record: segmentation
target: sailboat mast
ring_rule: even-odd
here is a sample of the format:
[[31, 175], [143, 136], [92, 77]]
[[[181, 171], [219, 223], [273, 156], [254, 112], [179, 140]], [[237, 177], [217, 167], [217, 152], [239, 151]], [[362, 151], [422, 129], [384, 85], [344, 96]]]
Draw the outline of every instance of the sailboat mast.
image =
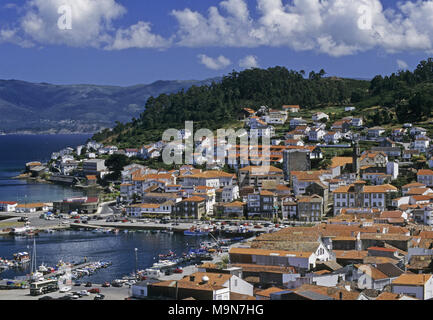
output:
[[31, 273], [36, 272], [36, 243], [34, 238], [33, 249], [32, 256], [31, 269]]

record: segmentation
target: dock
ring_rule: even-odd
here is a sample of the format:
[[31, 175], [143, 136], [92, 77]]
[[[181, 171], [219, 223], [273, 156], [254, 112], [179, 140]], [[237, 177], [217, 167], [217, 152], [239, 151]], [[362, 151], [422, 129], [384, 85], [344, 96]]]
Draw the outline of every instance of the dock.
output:
[[[79, 269], [85, 268], [95, 263], [96, 262], [88, 262], [74, 266], [71, 267], [71, 271], [73, 271]], [[57, 277], [63, 274], [59, 271], [55, 271], [57, 272], [50, 273], [43, 276], [46, 279], [53, 277]], [[62, 271], [64, 271], [63, 269]]]

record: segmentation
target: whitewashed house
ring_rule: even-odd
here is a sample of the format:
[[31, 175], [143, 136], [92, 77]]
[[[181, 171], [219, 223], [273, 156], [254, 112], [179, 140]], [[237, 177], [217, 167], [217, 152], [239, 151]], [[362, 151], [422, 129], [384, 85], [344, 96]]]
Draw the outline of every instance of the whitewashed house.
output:
[[307, 124], [307, 121], [301, 118], [292, 118], [289, 123], [290, 123], [290, 127], [293, 127], [294, 128], [298, 126], [305, 125]]
[[0, 212], [15, 212], [16, 208], [18, 204], [17, 202], [0, 201]]
[[125, 149], [125, 155], [130, 158], [133, 157], [137, 157], [139, 154], [139, 150], [137, 149]]
[[339, 141], [342, 137], [341, 133], [338, 131], [328, 131], [323, 138], [325, 142], [325, 143], [330, 144], [335, 144], [339, 142]]
[[429, 146], [430, 139], [427, 137], [423, 136], [416, 139], [413, 144], [413, 149], [417, 150], [422, 153], [426, 152], [426, 151]]
[[324, 119], [329, 120], [329, 116], [325, 113], [321, 112], [319, 112], [315, 113], [312, 117], [312, 120], [316, 122], [321, 120]]
[[322, 140], [326, 133], [326, 131], [320, 128], [312, 128], [308, 134], [308, 136], [310, 141], [317, 141], [315, 142]]
[[367, 133], [369, 137], [373, 137], [376, 138], [381, 136], [385, 131], [385, 129], [381, 127], [373, 127], [368, 129], [368, 133]]
[[149, 215], [168, 216], [172, 213], [172, 209], [174, 205], [174, 201], [168, 201], [159, 204], [155, 203], [144, 203], [132, 205], [126, 207], [126, 212], [128, 216], [135, 217], [141, 217], [144, 215]]
[[418, 182], [430, 187], [432, 187], [433, 185], [433, 170], [427, 169], [419, 169], [417, 173], [417, 180]]
[[263, 119], [267, 124], [271, 124], [282, 125], [287, 121], [287, 114], [285, 111], [275, 110], [271, 109], [267, 115], [263, 117]]
[[419, 127], [412, 127], [409, 132], [411, 136], [415, 136], [415, 138], [416, 138], [428, 135], [427, 134], [427, 130], [423, 128]]

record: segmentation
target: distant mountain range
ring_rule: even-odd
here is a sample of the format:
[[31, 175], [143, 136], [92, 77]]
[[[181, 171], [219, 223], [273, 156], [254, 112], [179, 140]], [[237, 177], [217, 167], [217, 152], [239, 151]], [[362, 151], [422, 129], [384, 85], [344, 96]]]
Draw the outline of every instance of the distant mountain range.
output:
[[187, 90], [192, 86], [209, 85], [213, 82], [219, 82], [222, 78], [213, 78], [200, 81], [193, 80], [179, 81], [157, 81], [151, 84], [125, 87], [115, 86], [89, 85], [57, 85], [45, 83], [33, 83], [16, 80], [0, 80], [0, 132], [16, 133], [93, 133], [107, 127], [113, 127], [116, 121], [127, 122], [141, 114], [148, 98], [152, 96], [156, 97], [162, 94], [176, 93], [183, 89]]

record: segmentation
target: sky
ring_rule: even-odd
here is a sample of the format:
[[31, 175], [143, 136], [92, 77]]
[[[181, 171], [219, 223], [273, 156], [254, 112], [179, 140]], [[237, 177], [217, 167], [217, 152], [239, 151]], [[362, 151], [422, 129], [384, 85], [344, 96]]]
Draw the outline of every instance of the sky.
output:
[[328, 75], [357, 78], [371, 78], [378, 74], [387, 75], [402, 69], [414, 69], [420, 61], [433, 55], [433, 0], [394, 1], [390, 0], [146, 0], [22, 0], [14, 1], [2, 0], [0, 5], [0, 78], [60, 84], [99, 84], [124, 86], [149, 83], [159, 80], [201, 80], [255, 67], [267, 68], [279, 65], [295, 70], [318, 71], [323, 68]]

